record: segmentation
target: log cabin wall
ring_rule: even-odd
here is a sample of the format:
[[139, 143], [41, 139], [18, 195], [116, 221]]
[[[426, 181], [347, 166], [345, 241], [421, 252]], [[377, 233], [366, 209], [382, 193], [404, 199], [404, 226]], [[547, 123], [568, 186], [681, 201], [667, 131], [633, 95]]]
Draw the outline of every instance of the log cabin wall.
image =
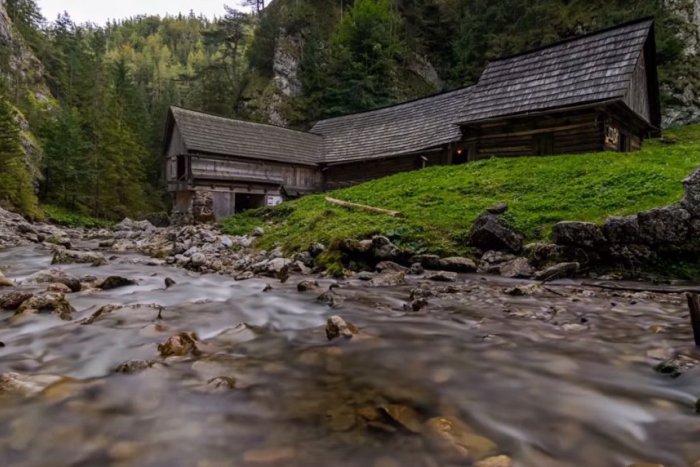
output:
[[213, 185], [223, 185], [255, 183], [281, 185], [290, 190], [302, 192], [308, 192], [319, 191], [322, 186], [322, 177], [317, 167], [279, 163], [259, 160], [239, 160], [228, 157], [220, 157], [205, 155], [192, 155], [190, 159], [191, 174], [192, 180], [211, 181]]
[[324, 188], [330, 190], [348, 187], [374, 179], [392, 175], [397, 173], [416, 170], [425, 167], [449, 164], [449, 152], [447, 148], [441, 148], [432, 152], [426, 152], [422, 154], [414, 154], [385, 159], [365, 161], [329, 166], [323, 169], [325, 181]]
[[513, 120], [506, 119], [465, 127], [464, 132], [465, 138], [461, 144], [467, 153], [469, 161], [484, 159], [495, 156], [500, 157], [581, 153], [599, 151], [603, 149], [603, 122], [599, 113], [592, 110], [578, 114], [550, 115]]

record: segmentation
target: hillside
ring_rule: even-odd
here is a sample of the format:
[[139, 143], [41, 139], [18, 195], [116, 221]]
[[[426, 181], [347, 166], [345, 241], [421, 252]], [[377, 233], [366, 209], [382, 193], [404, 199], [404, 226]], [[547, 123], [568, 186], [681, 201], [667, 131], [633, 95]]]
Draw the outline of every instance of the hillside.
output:
[[[266, 232], [259, 244], [263, 249], [281, 245], [286, 251], [305, 250], [313, 242], [335, 245], [347, 238], [363, 239], [375, 234], [386, 235], [398, 244], [422, 251], [440, 254], [458, 254], [467, 251], [465, 238], [477, 216], [487, 208], [501, 202], [509, 205], [508, 219], [532, 241], [547, 239], [552, 224], [562, 220], [602, 222], [609, 216], [629, 214], [680, 201], [683, 191], [682, 181], [700, 164], [700, 124], [668, 130], [663, 139], [648, 141], [640, 153], [607, 153], [492, 159], [464, 165], [436, 167], [397, 175], [327, 194], [310, 196], [270, 209], [253, 211], [232, 217], [224, 221], [225, 230], [232, 234], [248, 233], [258, 226], [263, 226]], [[402, 219], [349, 210], [331, 205], [324, 200], [326, 196], [363, 204], [400, 211], [406, 216]]]
[[113, 220], [157, 214], [164, 218], [171, 206], [162, 181], [162, 152], [165, 116], [169, 106], [176, 105], [226, 116], [305, 129], [320, 118], [370, 109], [473, 83], [489, 60], [643, 16], [655, 14], [659, 69], [666, 126], [700, 121], [700, 1], [691, 0], [621, 2], [541, 0], [398, 0], [275, 0], [257, 14], [223, 7], [219, 18], [204, 18], [192, 14], [169, 17], [139, 16], [112, 21], [108, 25], [77, 24], [66, 14], [50, 22], [43, 18], [37, 0], [7, 0], [0, 5], [0, 118], [8, 129], [2, 142], [0, 204], [36, 217], [42, 217], [36, 202], [74, 212]]

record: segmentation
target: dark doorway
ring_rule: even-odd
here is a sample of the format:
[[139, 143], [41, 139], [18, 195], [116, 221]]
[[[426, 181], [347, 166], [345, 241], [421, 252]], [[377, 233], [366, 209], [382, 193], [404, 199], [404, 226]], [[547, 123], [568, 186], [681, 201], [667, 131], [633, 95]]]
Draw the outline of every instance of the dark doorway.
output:
[[264, 207], [266, 205], [265, 200], [265, 195], [250, 194], [240, 193], [235, 193], [235, 212], [238, 213], [253, 209]]
[[184, 180], [186, 177], [186, 159], [184, 155], [181, 155], [177, 156], [177, 179], [180, 180]]
[[552, 133], [543, 133], [535, 136], [535, 143], [536, 147], [537, 155], [552, 155], [554, 152], [554, 138]]

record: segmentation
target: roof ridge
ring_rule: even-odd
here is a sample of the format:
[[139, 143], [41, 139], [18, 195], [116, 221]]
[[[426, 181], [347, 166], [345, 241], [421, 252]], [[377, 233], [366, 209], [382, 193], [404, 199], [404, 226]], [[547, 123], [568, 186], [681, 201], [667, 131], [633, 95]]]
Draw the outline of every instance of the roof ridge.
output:
[[420, 97], [417, 97], [409, 100], [383, 106], [358, 112], [350, 113], [327, 118], [316, 121], [316, 122], [309, 132], [313, 134], [319, 134], [317, 133], [313, 133], [313, 129], [320, 123], [330, 122], [355, 116], [386, 110], [393, 108], [415, 103], [421, 101], [444, 96], [462, 91], [466, 91], [474, 87], [476, 85], [474, 84], [467, 86], [463, 86], [455, 89], [442, 91]]
[[655, 16], [647, 16], [644, 17], [590, 32], [582, 35], [577, 35], [554, 42], [550, 44], [531, 49], [521, 52], [505, 56], [489, 61], [489, 63], [494, 63], [522, 56], [536, 53], [547, 49], [556, 47], [567, 43], [579, 41], [583, 39], [631, 26], [637, 24], [641, 24], [645, 22], [651, 22], [650, 27], [655, 23]]
[[308, 131], [292, 129], [284, 126], [267, 123], [255, 122], [238, 118], [226, 117], [209, 112], [196, 110], [174, 105], [171, 105], [169, 109], [174, 110], [174, 109], [191, 113], [202, 115], [227, 121], [231, 121], [250, 125], [265, 126], [296, 133], [304, 134], [306, 135], [324, 137], [322, 136]]

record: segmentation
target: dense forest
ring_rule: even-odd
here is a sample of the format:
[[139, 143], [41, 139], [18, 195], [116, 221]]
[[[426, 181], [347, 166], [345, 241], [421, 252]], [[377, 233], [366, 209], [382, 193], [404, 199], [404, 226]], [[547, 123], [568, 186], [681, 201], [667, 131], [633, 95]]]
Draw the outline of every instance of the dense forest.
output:
[[503, 0], [275, 0], [267, 8], [244, 12], [225, 7], [218, 18], [209, 19], [192, 14], [169, 17], [140, 16], [102, 25], [75, 24], [67, 14], [46, 20], [34, 0], [6, 0], [0, 21], [0, 203], [40, 217], [42, 203], [92, 215], [111, 219], [166, 210], [167, 202], [161, 183], [161, 152], [165, 114], [171, 104], [219, 114], [304, 128], [319, 118], [368, 109], [444, 90], [474, 83], [488, 60], [642, 16], [655, 15], [661, 77], [666, 108], [699, 107], [700, 71], [698, 25], [692, 24], [693, 1]]

